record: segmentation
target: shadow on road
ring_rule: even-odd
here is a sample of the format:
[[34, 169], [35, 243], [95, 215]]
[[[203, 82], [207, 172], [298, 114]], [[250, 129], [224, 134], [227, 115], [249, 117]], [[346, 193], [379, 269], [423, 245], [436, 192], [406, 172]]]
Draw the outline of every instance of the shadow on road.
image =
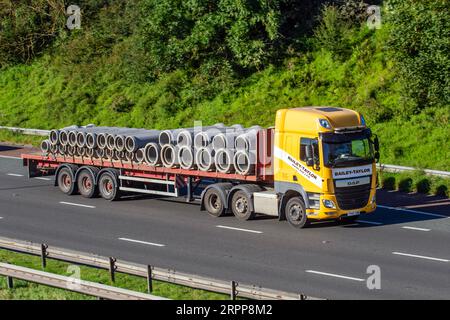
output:
[[0, 145], [0, 152], [9, 151], [14, 150], [21, 149], [21, 147], [12, 146], [4, 145]]

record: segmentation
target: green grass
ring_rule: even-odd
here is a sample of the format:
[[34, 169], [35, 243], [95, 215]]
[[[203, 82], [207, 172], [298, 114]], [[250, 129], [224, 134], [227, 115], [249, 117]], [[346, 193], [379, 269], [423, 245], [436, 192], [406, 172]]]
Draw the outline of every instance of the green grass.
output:
[[38, 136], [26, 135], [19, 133], [12, 132], [8, 130], [0, 130], [0, 141], [3, 142], [9, 142], [17, 144], [26, 145], [31, 145], [39, 148], [41, 141], [46, 138], [44, 137]]
[[[6, 278], [0, 276], [0, 300], [5, 299], [16, 299], [39, 300], [43, 299], [60, 300], [75, 300], [96, 299], [96, 298], [60, 289], [52, 288], [36, 284], [18, 280], [14, 280], [14, 288], [10, 291], [6, 286]], [[134, 276], [117, 273], [115, 283], [111, 283], [108, 271], [88, 267], [80, 266], [80, 273], [81, 279], [104, 284], [146, 293], [147, 287], [146, 279]], [[154, 281], [152, 294], [172, 299], [182, 300], [223, 300], [228, 298], [228, 296], [171, 284], [158, 281]], [[41, 258], [28, 255], [12, 252], [5, 250], [0, 250], [0, 262], [13, 264], [38, 270], [41, 270]], [[44, 271], [71, 277], [72, 274], [68, 272], [68, 263], [61, 262], [53, 260], [47, 260], [47, 266]]]

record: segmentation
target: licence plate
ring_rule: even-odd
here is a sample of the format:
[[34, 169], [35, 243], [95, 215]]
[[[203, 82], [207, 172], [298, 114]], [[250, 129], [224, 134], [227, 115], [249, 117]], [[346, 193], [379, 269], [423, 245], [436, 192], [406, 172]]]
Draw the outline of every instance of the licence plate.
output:
[[349, 216], [355, 216], [360, 215], [360, 212], [359, 211], [355, 211], [353, 212], [349, 212], [348, 211], [347, 216], [351, 217]]

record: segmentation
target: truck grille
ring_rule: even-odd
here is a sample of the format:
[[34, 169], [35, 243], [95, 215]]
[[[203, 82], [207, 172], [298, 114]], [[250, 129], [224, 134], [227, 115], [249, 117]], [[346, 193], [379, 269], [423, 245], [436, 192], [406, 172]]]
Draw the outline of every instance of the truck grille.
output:
[[350, 210], [359, 209], [364, 207], [368, 204], [369, 200], [371, 184], [371, 180], [370, 183], [363, 185], [351, 187], [343, 187], [339, 188], [335, 186], [335, 194], [338, 205], [340, 209], [345, 210]]

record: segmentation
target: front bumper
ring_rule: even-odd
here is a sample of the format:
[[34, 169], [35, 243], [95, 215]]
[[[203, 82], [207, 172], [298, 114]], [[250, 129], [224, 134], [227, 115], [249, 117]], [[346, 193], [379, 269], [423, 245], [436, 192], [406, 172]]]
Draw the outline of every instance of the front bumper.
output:
[[[320, 196], [320, 209], [307, 209], [307, 213], [308, 219], [313, 220], [323, 220], [336, 219], [359, 214], [365, 214], [370, 213], [376, 210], [376, 203], [375, 199], [376, 189], [374, 188], [370, 193], [368, 202], [366, 206], [349, 210], [343, 210], [339, 208], [338, 203], [334, 194], [324, 194]], [[325, 199], [333, 201], [335, 205], [335, 208], [328, 208], [324, 206], [323, 201]]]

